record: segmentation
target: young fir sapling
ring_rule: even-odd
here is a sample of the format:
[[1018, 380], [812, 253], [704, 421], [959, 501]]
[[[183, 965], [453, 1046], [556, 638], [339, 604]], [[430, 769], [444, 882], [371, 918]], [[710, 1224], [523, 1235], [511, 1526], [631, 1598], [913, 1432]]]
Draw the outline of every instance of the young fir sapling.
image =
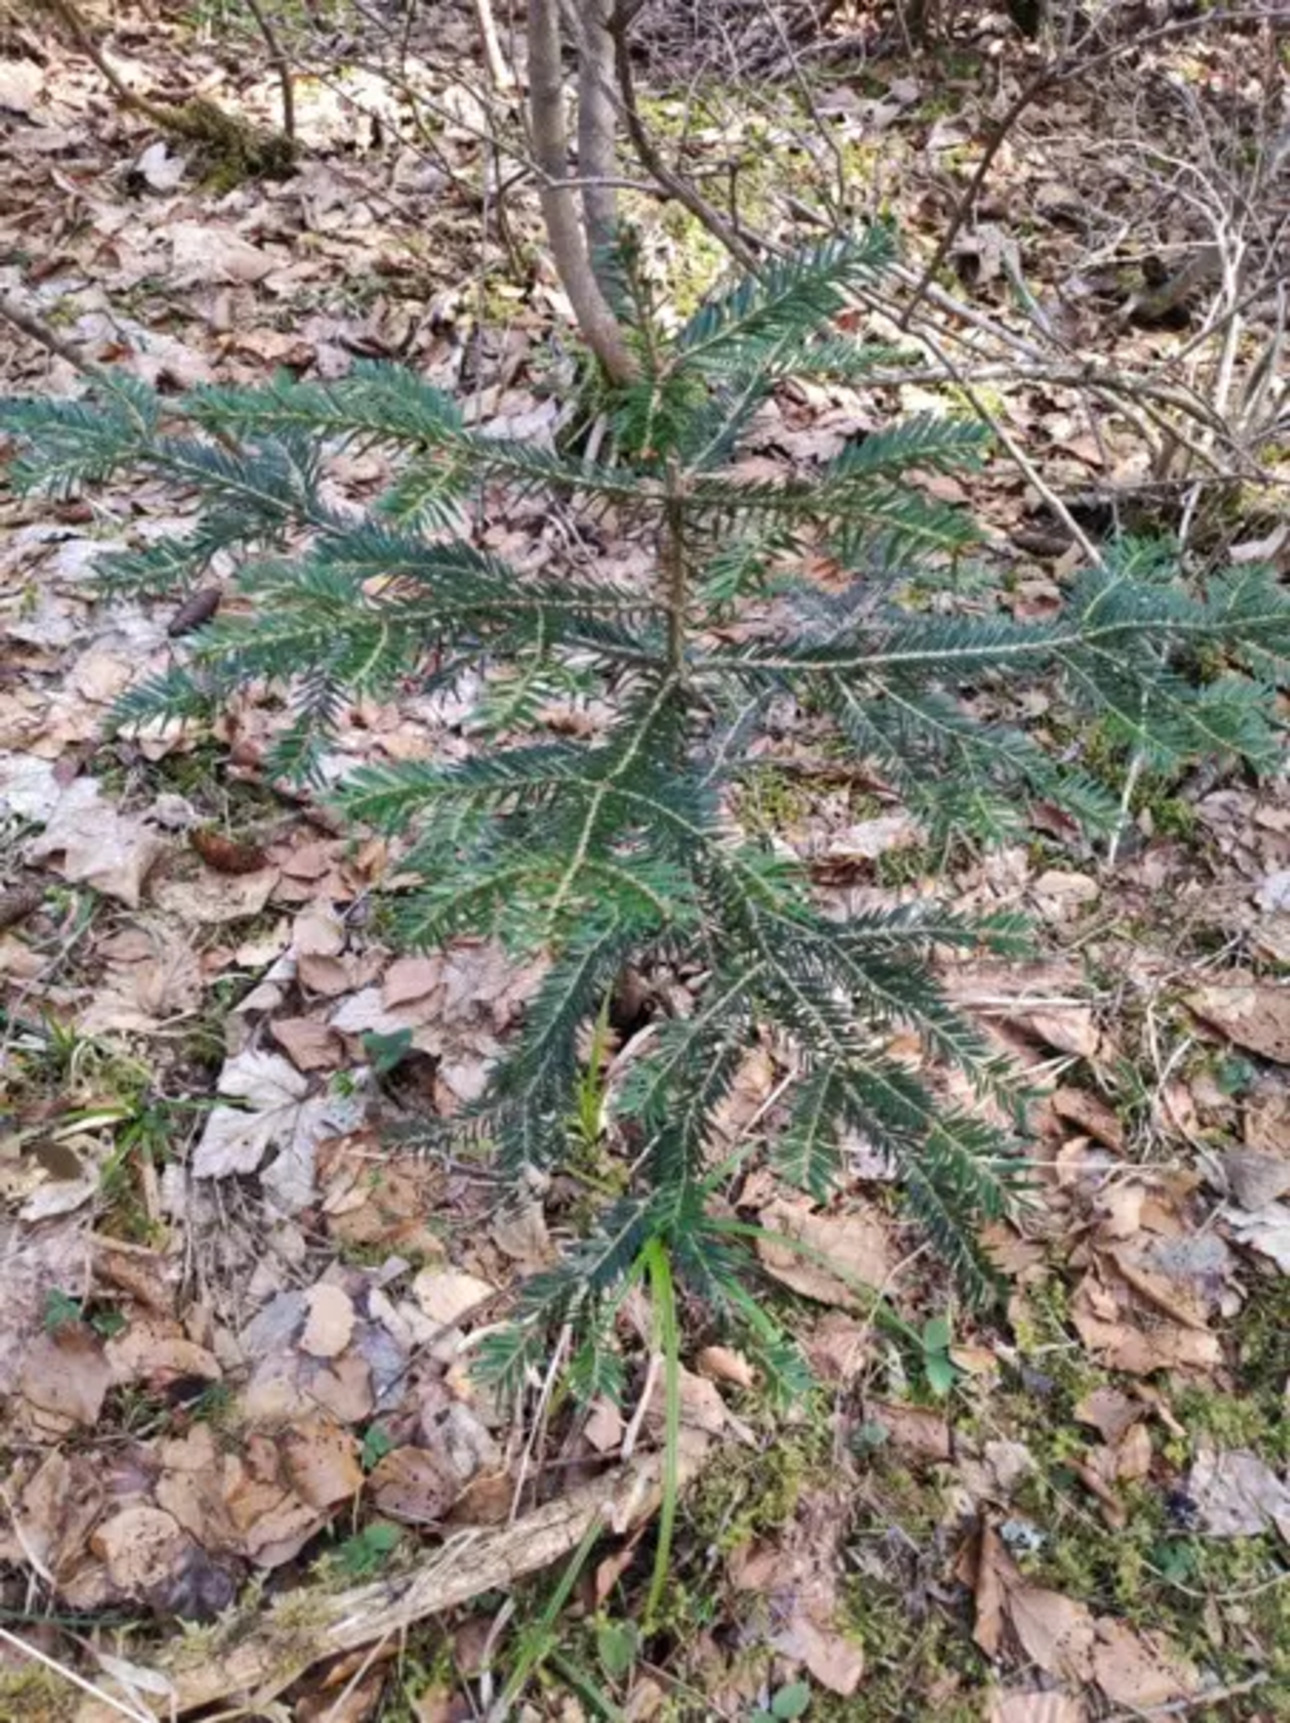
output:
[[[398, 366], [362, 365], [335, 383], [276, 381], [259, 389], [204, 388], [168, 401], [125, 376], [77, 401], [8, 401], [0, 421], [19, 442], [18, 483], [66, 494], [138, 468], [196, 494], [201, 507], [190, 535], [105, 559], [114, 581], [154, 592], [197, 580], [217, 556], [234, 558], [247, 609], [197, 632], [183, 664], [125, 696], [116, 723], [205, 714], [253, 684], [283, 689], [293, 708], [268, 765], [274, 776], [318, 777], [334, 723], [347, 704], [407, 685], [481, 684], [476, 725], [494, 738], [465, 760], [388, 762], [358, 769], [335, 792], [347, 820], [411, 838], [391, 912], [397, 939], [414, 950], [481, 933], [549, 961], [522, 1028], [478, 1105], [444, 1127], [487, 1133], [501, 1178], [515, 1191], [566, 1155], [588, 1031], [622, 972], [684, 958], [701, 976], [691, 1014], [663, 1022], [612, 1104], [637, 1149], [629, 1188], [563, 1258], [526, 1287], [520, 1319], [493, 1347], [494, 1368], [519, 1380], [556, 1322], [576, 1328], [575, 1374], [585, 1387], [613, 1385], [607, 1325], [628, 1281], [662, 1261], [739, 1329], [770, 1370], [788, 1358], [772, 1319], [747, 1290], [749, 1232], [709, 1200], [728, 1172], [712, 1120], [759, 1034], [792, 1049], [783, 1125], [766, 1148], [782, 1174], [820, 1198], [831, 1188], [842, 1128], [860, 1131], [898, 1164], [904, 1200], [975, 1296], [991, 1287], [978, 1229], [1013, 1202], [1025, 1167], [1014, 1140], [974, 1109], [938, 1099], [934, 1067], [953, 1066], [979, 1097], [1018, 1117], [1017, 1078], [940, 993], [929, 962], [936, 946], [1019, 945], [1014, 922], [975, 923], [925, 902], [843, 918], [817, 907], [803, 868], [739, 830], [732, 796], [773, 705], [806, 703], [887, 781], [934, 841], [955, 833], [990, 842], [1018, 829], [1034, 798], [1067, 808], [1088, 832], [1113, 826], [1120, 810], [1100, 786], [1013, 724], [982, 715], [1040, 683], [1158, 768], [1215, 752], [1267, 765], [1277, 749], [1268, 670], [1290, 645], [1290, 605], [1267, 574], [1247, 566], [1189, 591], [1167, 547], [1124, 543], [1077, 577], [1052, 621], [1015, 622], [973, 584], [971, 605], [955, 597], [955, 573], [975, 538], [969, 519], [909, 480], [976, 460], [982, 435], [953, 417], [915, 417], [854, 441], [810, 477], [747, 478], [735, 462], [753, 417], [791, 378], [860, 383], [880, 355], [836, 330], [848, 291], [889, 262], [891, 235], [876, 227], [798, 254], [714, 297], [676, 331], [667, 330], [626, 250], [622, 292], [641, 375], [610, 395], [613, 458], [594, 462], [474, 430], [454, 400]], [[471, 539], [471, 499], [530, 496], [590, 529], [561, 564], [518, 570]], [[363, 513], [333, 502], [324, 477], [333, 451], [378, 446], [398, 463], [391, 487]], [[654, 547], [649, 579], [612, 579], [577, 551], [601, 519]], [[613, 720], [586, 742], [552, 737], [540, 714], [554, 693], [593, 693]], [[927, 1074], [887, 1050], [895, 1030], [920, 1037]], [[827, 591], [802, 572], [809, 552], [840, 574]]]

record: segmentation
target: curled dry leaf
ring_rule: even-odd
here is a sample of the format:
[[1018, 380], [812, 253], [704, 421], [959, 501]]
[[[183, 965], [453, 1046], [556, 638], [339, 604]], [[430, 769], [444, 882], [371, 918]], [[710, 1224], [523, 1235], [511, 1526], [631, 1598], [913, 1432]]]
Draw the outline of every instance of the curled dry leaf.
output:
[[236, 876], [255, 874], [266, 867], [266, 856], [259, 847], [237, 841], [208, 827], [198, 827], [188, 835], [191, 846], [207, 865], [217, 873]]
[[696, 1364], [700, 1374], [718, 1382], [727, 1382], [737, 1387], [750, 1389], [755, 1385], [756, 1373], [745, 1356], [737, 1350], [717, 1345], [704, 1347], [697, 1355]]

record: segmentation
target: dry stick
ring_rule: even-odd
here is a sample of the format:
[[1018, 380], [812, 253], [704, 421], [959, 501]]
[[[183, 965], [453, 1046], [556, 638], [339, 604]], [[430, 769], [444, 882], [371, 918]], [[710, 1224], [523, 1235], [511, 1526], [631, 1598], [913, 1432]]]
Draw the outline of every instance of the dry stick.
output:
[[1044, 480], [1028, 457], [972, 387], [963, 380], [961, 374], [935, 338], [924, 329], [917, 336], [944, 366], [982, 421], [1003, 446], [1028, 481], [1052, 510], [1075, 542], [1079, 545], [1092, 565], [1101, 566], [1104, 560], [1056, 492]]
[[761, 261], [755, 247], [697, 189], [689, 180], [674, 172], [662, 158], [640, 117], [627, 37], [630, 23], [638, 7], [619, 1], [609, 23], [614, 42], [619, 106], [631, 143], [646, 170], [668, 194], [693, 214], [743, 268], [755, 275], [761, 273]]
[[[177, 1717], [237, 1695], [253, 1717], [320, 1659], [363, 1647], [495, 1589], [507, 1588], [525, 1575], [550, 1566], [577, 1548], [594, 1522], [602, 1518], [609, 1533], [621, 1535], [655, 1513], [662, 1497], [662, 1459], [656, 1454], [539, 1507], [512, 1527], [462, 1533], [425, 1565], [409, 1574], [395, 1574], [337, 1593], [324, 1585], [287, 1592], [270, 1611], [250, 1610], [229, 1624], [222, 1642], [186, 1659], [182, 1640], [156, 1658], [151, 1666], [171, 1682], [170, 1714]], [[679, 1456], [683, 1483], [692, 1480], [702, 1461], [703, 1451], [687, 1444]]]
[[269, 58], [279, 77], [282, 95], [282, 131], [289, 143], [294, 144], [296, 134], [293, 77], [291, 67], [272, 23], [259, 0], [246, 0], [246, 4], [261, 32], [269, 52]]
[[96, 381], [104, 382], [109, 380], [107, 373], [60, 336], [35, 313], [20, 305], [12, 294], [0, 292], [0, 317], [51, 353], [67, 362], [84, 375]]
[[1271, 13], [1262, 10], [1200, 15], [1174, 21], [1120, 42], [1085, 59], [1071, 60], [1067, 55], [1045, 67], [1024, 86], [1004, 114], [987, 143], [978, 166], [913, 294], [899, 327], [907, 328], [970, 214], [998, 152], [1022, 113], [1049, 89], [1085, 76], [1129, 51], [1138, 51], [1160, 40], [1208, 26], [1270, 21]]
[[473, 0], [488, 76], [494, 88], [500, 93], [509, 93], [516, 88], [516, 78], [503, 52], [492, 7], [491, 0]]
[[558, 0], [531, 0], [529, 11], [529, 112], [534, 156], [539, 172], [539, 200], [555, 266], [583, 336], [612, 383], [622, 385], [639, 374], [639, 366], [625, 339], [623, 329], [604, 296], [591, 264], [575, 197], [568, 185], [568, 142], [564, 116], [564, 87]]

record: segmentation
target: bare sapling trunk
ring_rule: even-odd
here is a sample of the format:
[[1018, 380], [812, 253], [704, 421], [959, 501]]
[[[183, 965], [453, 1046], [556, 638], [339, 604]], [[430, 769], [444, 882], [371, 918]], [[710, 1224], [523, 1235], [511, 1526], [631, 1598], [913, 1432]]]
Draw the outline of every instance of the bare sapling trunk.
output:
[[539, 176], [539, 198], [553, 260], [583, 337], [612, 383], [625, 383], [637, 374], [638, 367], [619, 322], [604, 295], [595, 272], [576, 188], [569, 184], [569, 160], [558, 0], [529, 0], [529, 110], [533, 149]]
[[604, 261], [616, 240], [618, 220], [617, 193], [614, 185], [616, 128], [615, 47], [610, 22], [616, 0], [579, 0], [576, 8], [579, 38], [577, 166], [585, 228], [593, 270], [604, 291], [608, 291]]

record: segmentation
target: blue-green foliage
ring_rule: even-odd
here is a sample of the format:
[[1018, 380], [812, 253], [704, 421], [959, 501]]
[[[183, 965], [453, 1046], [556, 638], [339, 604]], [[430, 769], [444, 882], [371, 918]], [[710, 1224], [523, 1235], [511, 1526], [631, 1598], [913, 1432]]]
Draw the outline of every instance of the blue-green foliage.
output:
[[[546, 1324], [574, 1322], [576, 1376], [597, 1392], [614, 1376], [602, 1341], [648, 1240], [663, 1238], [688, 1283], [737, 1325], [766, 1367], [788, 1368], [782, 1338], [746, 1288], [749, 1260], [710, 1200], [727, 1151], [712, 1124], [755, 1037], [774, 1031], [790, 1049], [793, 1073], [772, 1153], [783, 1173], [823, 1198], [837, 1173], [839, 1131], [859, 1131], [898, 1163], [907, 1202], [974, 1293], [989, 1290], [977, 1229], [1009, 1209], [1023, 1164], [1009, 1136], [936, 1096], [935, 1067], [954, 1066], [997, 1117], [1019, 1108], [1014, 1079], [936, 988], [929, 961], [938, 945], [1017, 947], [1014, 925], [970, 926], [930, 905], [839, 921], [818, 911], [805, 874], [737, 829], [731, 791], [773, 704], [804, 700], [892, 785], [933, 837], [1013, 833], [1035, 797], [1066, 807], [1090, 831], [1117, 817], [1103, 790], [993, 711], [1015, 709], [1026, 686], [1040, 683], [1158, 768], [1217, 752], [1267, 764], [1277, 751], [1267, 681], [1290, 644], [1290, 606], [1266, 575], [1248, 568], [1191, 593], [1158, 548], [1126, 544], [1077, 580], [1056, 620], [1018, 624], [994, 609], [977, 570], [961, 583], [972, 602], [918, 608], [917, 591], [949, 591], [974, 534], [969, 519], [908, 481], [979, 457], [978, 431], [953, 418], [920, 417], [856, 441], [812, 476], [749, 480], [730, 464], [755, 413], [788, 378], [856, 378], [884, 352], [848, 342], [833, 324], [850, 288], [889, 260], [890, 235], [877, 228], [789, 259], [705, 306], [669, 341], [625, 270], [637, 316], [641, 375], [613, 401], [611, 458], [596, 463], [491, 437], [467, 425], [456, 402], [401, 368], [366, 364], [338, 382], [207, 390], [165, 403], [131, 382], [78, 402], [8, 402], [0, 422], [19, 442], [18, 482], [64, 493], [136, 468], [198, 494], [202, 507], [189, 538], [108, 559], [116, 582], [151, 592], [200, 578], [217, 555], [235, 558], [246, 607], [198, 633], [182, 667], [129, 693], [117, 723], [208, 711], [249, 683], [279, 686], [294, 706], [269, 768], [301, 778], [316, 774], [333, 725], [353, 697], [482, 678], [478, 754], [459, 763], [381, 763], [355, 772], [338, 796], [351, 821], [412, 838], [393, 919], [411, 948], [484, 932], [551, 960], [521, 1033], [467, 1124], [489, 1135], [514, 1186], [565, 1156], [586, 1031], [626, 966], [685, 958], [702, 977], [692, 1015], [662, 1024], [611, 1104], [632, 1149], [633, 1183], [586, 1238], [526, 1288], [523, 1323], [496, 1343], [493, 1363], [514, 1382], [538, 1355]], [[612, 510], [616, 531], [651, 539], [657, 577], [628, 584], [601, 577], [590, 558], [524, 572], [470, 542], [472, 503], [533, 496], [572, 525]], [[365, 514], [337, 508], [323, 483], [330, 456], [344, 448], [387, 450], [398, 476]], [[597, 697], [615, 717], [588, 742], [553, 741], [539, 719], [543, 701], [570, 688]], [[797, 573], [808, 555], [830, 557], [845, 577], [829, 594]], [[925, 1052], [923, 1073], [886, 1051], [894, 1033], [915, 1032]]]

